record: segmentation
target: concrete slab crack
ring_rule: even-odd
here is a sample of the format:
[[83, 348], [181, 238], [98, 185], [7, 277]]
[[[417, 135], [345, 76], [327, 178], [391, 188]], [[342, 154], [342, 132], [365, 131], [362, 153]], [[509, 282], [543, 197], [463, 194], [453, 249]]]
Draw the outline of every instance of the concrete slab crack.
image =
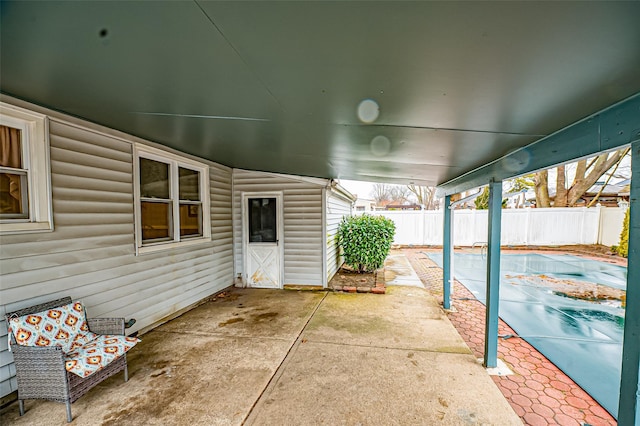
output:
[[291, 358], [302, 341], [302, 335], [329, 293], [330, 292], [325, 292], [323, 297], [319, 301], [314, 308], [301, 329], [281, 362], [269, 380], [267, 384], [251, 407], [241, 425], [250, 425], [254, 423], [256, 409], [276, 385], [284, 370], [290, 358]]

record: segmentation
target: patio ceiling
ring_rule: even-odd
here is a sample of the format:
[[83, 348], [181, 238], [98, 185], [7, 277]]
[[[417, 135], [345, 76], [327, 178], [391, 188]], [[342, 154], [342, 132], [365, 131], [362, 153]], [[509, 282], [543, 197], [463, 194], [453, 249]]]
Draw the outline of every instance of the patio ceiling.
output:
[[[435, 185], [450, 181], [630, 96], [640, 92], [640, 2], [423, 2], [134, 2], [3, 2], [0, 11], [1, 92], [73, 115], [233, 167], [320, 177]], [[372, 123], [358, 117], [358, 105], [367, 98], [376, 102], [380, 113]]]

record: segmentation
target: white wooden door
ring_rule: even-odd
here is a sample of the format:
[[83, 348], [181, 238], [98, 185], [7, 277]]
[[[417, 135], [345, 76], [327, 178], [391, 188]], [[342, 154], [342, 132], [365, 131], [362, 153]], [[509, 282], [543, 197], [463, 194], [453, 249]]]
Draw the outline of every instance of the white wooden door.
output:
[[282, 193], [244, 193], [243, 198], [244, 269], [244, 279], [248, 287], [263, 288], [282, 288]]

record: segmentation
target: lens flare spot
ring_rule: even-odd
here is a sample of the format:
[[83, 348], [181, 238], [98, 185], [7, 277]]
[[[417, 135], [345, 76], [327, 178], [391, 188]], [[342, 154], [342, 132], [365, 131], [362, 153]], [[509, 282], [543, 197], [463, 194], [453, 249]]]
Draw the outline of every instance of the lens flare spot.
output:
[[524, 149], [520, 150], [512, 153], [505, 158], [504, 157], [503, 165], [504, 169], [510, 172], [519, 172], [525, 169], [529, 165], [530, 159], [530, 153]]
[[365, 99], [360, 102], [357, 109], [357, 114], [359, 119], [364, 123], [373, 123], [378, 117], [380, 112], [378, 103], [371, 99]]
[[386, 136], [378, 135], [371, 140], [370, 147], [371, 151], [374, 155], [379, 157], [387, 155], [390, 151], [391, 146], [391, 142]]

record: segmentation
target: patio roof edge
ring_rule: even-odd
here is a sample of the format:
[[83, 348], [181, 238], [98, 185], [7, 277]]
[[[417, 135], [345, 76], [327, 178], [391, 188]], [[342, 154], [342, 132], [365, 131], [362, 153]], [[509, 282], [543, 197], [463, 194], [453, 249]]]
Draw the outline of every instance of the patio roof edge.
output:
[[495, 181], [507, 179], [544, 169], [560, 164], [606, 151], [614, 150], [640, 139], [640, 92], [632, 96], [528, 145], [512, 152], [494, 161], [437, 186], [436, 196], [441, 197], [458, 193], [487, 184], [491, 181]]

